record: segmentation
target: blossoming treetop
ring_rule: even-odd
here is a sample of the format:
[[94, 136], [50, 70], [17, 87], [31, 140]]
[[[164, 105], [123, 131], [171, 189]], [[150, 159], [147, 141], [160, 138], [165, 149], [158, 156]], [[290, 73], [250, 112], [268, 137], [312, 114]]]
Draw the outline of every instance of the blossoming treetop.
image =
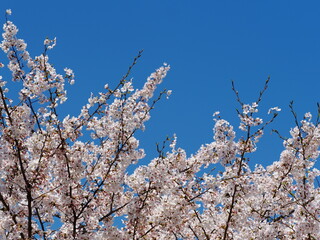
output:
[[[314, 184], [320, 172], [313, 166], [319, 155], [320, 133], [319, 122], [313, 123], [309, 112], [300, 123], [297, 118], [289, 139], [284, 139], [284, 148], [279, 159], [266, 167], [258, 165], [253, 169], [249, 168], [247, 154], [255, 151], [266, 126], [272, 122], [280, 109], [276, 107], [269, 110], [270, 118], [266, 122], [256, 116], [259, 104], [268, 85], [268, 81], [255, 102], [251, 104], [243, 104], [233, 86], [242, 110], [238, 112], [243, 137], [237, 138], [233, 127], [216, 112], [213, 141], [203, 146], [194, 154], [188, 157], [183, 149], [177, 147], [176, 136], [170, 141], [170, 148], [167, 152], [159, 147], [159, 157], [152, 159], [147, 166], [135, 165], [145, 155], [143, 149], [139, 148], [139, 141], [135, 137], [136, 131], [144, 129], [144, 124], [150, 117], [150, 111], [162, 96], [169, 95], [171, 91], [162, 91], [159, 96], [154, 96], [155, 90], [166, 75], [170, 67], [165, 64], [149, 76], [142, 89], [135, 89], [128, 78], [131, 68], [135, 65], [141, 54], [135, 58], [127, 73], [114, 89], [106, 85], [104, 91], [95, 96], [90, 97], [78, 116], [58, 117], [58, 106], [67, 100], [65, 83], [74, 84], [74, 73], [66, 67], [64, 75], [58, 74], [49, 60], [48, 53], [56, 44], [55, 40], [45, 39], [43, 54], [32, 59], [24, 41], [16, 36], [19, 29], [6, 18], [1, 48], [8, 56], [7, 68], [12, 72], [12, 81], [21, 86], [18, 94], [19, 102], [8, 97], [7, 82], [0, 76], [0, 239], [208, 239], [320, 239], [320, 207], [319, 184]], [[222, 164], [224, 171], [216, 175], [199, 170], [214, 164]], [[137, 166], [131, 175], [127, 170], [129, 166]], [[117, 217], [122, 219], [122, 226], [115, 225]], [[7, 9], [7, 17], [12, 12]]]

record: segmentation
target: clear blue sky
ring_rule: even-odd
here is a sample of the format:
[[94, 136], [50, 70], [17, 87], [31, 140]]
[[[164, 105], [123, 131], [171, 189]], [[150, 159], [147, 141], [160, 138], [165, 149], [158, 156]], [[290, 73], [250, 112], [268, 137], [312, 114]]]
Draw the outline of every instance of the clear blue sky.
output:
[[13, 13], [10, 18], [20, 29], [19, 37], [25, 39], [28, 44], [28, 49], [32, 56], [41, 54], [43, 39], [57, 37], [57, 47], [49, 53], [51, 61], [60, 72], [66, 67], [72, 68], [76, 75], [76, 84], [68, 88], [69, 99], [61, 113], [77, 115], [81, 106], [85, 103], [91, 92], [98, 93], [107, 82], [113, 87], [126, 71], [132, 60], [139, 50], [144, 49], [143, 57], [132, 73], [136, 86], [140, 87], [150, 73], [165, 61], [173, 67], [161, 87], [173, 90], [170, 99], [161, 101], [153, 112], [146, 131], [140, 137], [142, 146], [145, 147], [148, 155], [145, 161], [156, 155], [155, 143], [160, 142], [168, 135], [177, 134], [179, 146], [186, 149], [188, 154], [194, 153], [201, 144], [210, 142], [212, 138], [213, 112], [219, 110], [223, 118], [238, 126], [236, 110], [239, 106], [231, 89], [231, 80], [234, 80], [244, 102], [250, 103], [255, 100], [267, 77], [271, 76], [269, 88], [263, 100], [259, 115], [264, 118], [269, 107], [279, 106], [283, 110], [272, 126], [268, 128], [253, 161], [264, 165], [278, 159], [283, 143], [275, 134], [271, 134], [271, 128], [277, 129], [285, 136], [289, 136], [288, 131], [294, 124], [288, 105], [291, 100], [295, 100], [295, 107], [300, 118], [306, 112], [310, 111], [316, 116], [316, 102], [320, 101], [319, 95], [320, 83], [320, 1], [274, 0], [263, 1], [251, 0], [205, 0], [201, 1], [179, 0], [134, 0], [118, 1], [104, 0], [78, 1], [2, 0], [0, 10], [4, 13], [5, 9], [11, 8]]

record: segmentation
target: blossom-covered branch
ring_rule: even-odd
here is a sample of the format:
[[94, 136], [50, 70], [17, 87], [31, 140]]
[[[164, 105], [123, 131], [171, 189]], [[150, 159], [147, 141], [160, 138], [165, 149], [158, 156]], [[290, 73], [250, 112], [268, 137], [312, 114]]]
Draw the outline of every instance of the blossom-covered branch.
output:
[[[289, 138], [284, 138], [284, 148], [279, 158], [269, 166], [256, 165], [254, 169], [249, 166], [249, 155], [257, 150], [259, 142], [265, 130], [276, 118], [281, 108], [271, 107], [268, 113], [269, 118], [265, 120], [258, 116], [259, 105], [268, 87], [269, 77], [256, 101], [250, 104], [243, 102], [233, 82], [232, 88], [241, 107], [238, 111], [240, 136], [236, 136], [235, 128], [216, 111], [214, 115], [213, 142], [202, 145], [195, 154], [188, 156], [185, 150], [178, 147], [177, 137], [166, 138], [162, 146], [156, 145], [159, 156], [149, 161], [147, 165], [136, 164], [146, 155], [136, 136], [137, 131], [145, 129], [145, 124], [150, 118], [151, 111], [162, 98], [170, 96], [171, 90], [155, 91], [170, 69], [170, 65], [164, 64], [149, 76], [141, 89], [135, 89], [130, 78], [131, 71], [142, 55], [140, 51], [129, 69], [113, 89], [106, 84], [104, 90], [96, 96], [92, 94], [77, 116], [60, 116], [59, 109], [67, 99], [66, 84], [73, 85], [75, 76], [71, 69], [65, 67], [63, 75], [58, 73], [50, 62], [48, 54], [57, 43], [56, 39], [45, 39], [43, 54], [31, 58], [26, 43], [17, 37], [18, 29], [8, 18], [12, 10], [7, 10], [0, 47], [7, 56], [7, 63], [0, 62], [1, 71], [7, 70], [11, 75], [10, 84], [5, 81], [8, 75], [0, 77], [0, 239], [135, 239], [207, 239], [320, 239], [320, 193], [317, 181], [320, 171], [314, 167], [319, 156], [320, 134], [319, 118], [314, 124], [311, 113], [307, 113], [300, 122], [291, 103], [290, 106], [294, 119]], [[13, 83], [19, 88], [16, 98], [10, 99], [8, 93]], [[222, 169], [218, 174], [214, 167]]]

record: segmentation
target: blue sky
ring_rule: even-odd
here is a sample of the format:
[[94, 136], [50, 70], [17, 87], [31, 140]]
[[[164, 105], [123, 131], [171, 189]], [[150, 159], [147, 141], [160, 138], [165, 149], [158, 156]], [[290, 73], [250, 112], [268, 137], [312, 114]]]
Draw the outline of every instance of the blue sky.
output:
[[11, 8], [13, 13], [10, 19], [20, 28], [19, 37], [25, 39], [28, 44], [28, 49], [32, 56], [41, 54], [44, 39], [57, 37], [57, 47], [49, 53], [51, 61], [61, 73], [65, 66], [73, 69], [76, 76], [76, 84], [68, 88], [69, 99], [61, 111], [61, 115], [69, 114], [77, 115], [81, 106], [85, 103], [91, 92], [96, 93], [102, 90], [106, 82], [113, 87], [124, 74], [139, 50], [144, 49], [143, 57], [131, 73], [136, 86], [141, 87], [148, 75], [164, 62], [171, 64], [171, 70], [161, 87], [173, 90], [169, 100], [162, 100], [156, 107], [144, 133], [140, 135], [141, 143], [148, 155], [144, 163], [157, 154], [155, 144], [176, 133], [178, 137], [178, 145], [186, 149], [188, 154], [192, 154], [204, 143], [212, 141], [213, 113], [219, 110], [222, 117], [231, 122], [237, 129], [238, 121], [235, 109], [239, 107], [230, 85], [233, 79], [244, 102], [254, 102], [266, 79], [270, 74], [271, 80], [268, 90], [262, 101], [259, 116], [266, 119], [269, 107], [279, 106], [283, 110], [274, 123], [265, 131], [265, 135], [258, 147], [258, 152], [253, 156], [252, 163], [261, 163], [265, 165], [279, 158], [279, 154], [282, 149], [282, 142], [275, 134], [271, 134], [271, 128], [277, 129], [285, 136], [289, 136], [288, 130], [295, 125], [288, 106], [290, 101], [294, 99], [296, 112], [301, 118], [305, 112], [312, 112], [316, 117], [316, 102], [319, 102], [320, 76], [320, 1], [272, 0], [265, 1], [247, 0], [205, 0], [201, 1], [177, 0], [140, 0], [112, 1], [108, 0], [74, 1], [44, 1], [36, 0], [22, 1], [2, 0], [0, 10], [4, 13], [5, 9]]

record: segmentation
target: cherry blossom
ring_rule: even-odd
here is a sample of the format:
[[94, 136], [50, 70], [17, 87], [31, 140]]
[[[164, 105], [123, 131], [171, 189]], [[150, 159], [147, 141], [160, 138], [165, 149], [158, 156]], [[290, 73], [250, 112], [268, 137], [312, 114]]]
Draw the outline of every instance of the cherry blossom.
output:
[[[136, 136], [137, 131], [145, 130], [145, 122], [149, 120], [151, 111], [162, 97], [169, 97], [172, 90], [156, 91], [170, 69], [169, 64], [164, 64], [149, 76], [141, 89], [136, 89], [130, 75], [132, 69], [142, 55], [140, 51], [128, 71], [115, 87], [106, 84], [102, 92], [96, 95], [92, 94], [77, 116], [60, 116], [57, 107], [67, 101], [66, 83], [73, 85], [75, 76], [71, 69], [65, 67], [64, 74], [59, 74], [50, 62], [48, 53], [56, 44], [56, 40], [44, 39], [44, 53], [31, 59], [25, 41], [17, 37], [18, 28], [8, 19], [3, 26], [1, 49], [7, 56], [7, 62], [0, 65], [11, 73], [12, 80], [0, 75], [0, 239], [137, 239], [240, 239], [320, 239], [320, 195], [318, 178], [320, 171], [314, 166], [319, 156], [320, 134], [319, 120], [313, 121], [311, 113], [306, 113], [303, 119], [299, 121], [291, 102], [290, 107], [295, 120], [292, 125], [289, 138], [283, 138], [283, 151], [269, 167], [258, 164], [253, 168], [249, 163], [250, 154], [256, 150], [265, 130], [276, 118], [281, 109], [277, 107], [270, 108], [267, 119], [257, 116], [259, 105], [268, 86], [269, 78], [255, 102], [248, 104], [242, 102], [233, 83], [232, 88], [241, 107], [238, 111], [240, 135], [236, 136], [235, 128], [217, 112], [213, 113], [214, 121], [212, 142], [202, 145], [196, 153], [188, 156], [185, 150], [179, 147], [177, 135], [165, 140], [162, 146], [156, 146], [159, 156], [149, 161], [147, 165], [138, 164], [146, 155]], [[9, 99], [7, 84], [10, 80], [20, 88], [17, 93], [19, 100]], [[7, 10], [5, 15], [10, 15], [12, 10]], [[223, 170], [215, 172], [215, 166]]]

